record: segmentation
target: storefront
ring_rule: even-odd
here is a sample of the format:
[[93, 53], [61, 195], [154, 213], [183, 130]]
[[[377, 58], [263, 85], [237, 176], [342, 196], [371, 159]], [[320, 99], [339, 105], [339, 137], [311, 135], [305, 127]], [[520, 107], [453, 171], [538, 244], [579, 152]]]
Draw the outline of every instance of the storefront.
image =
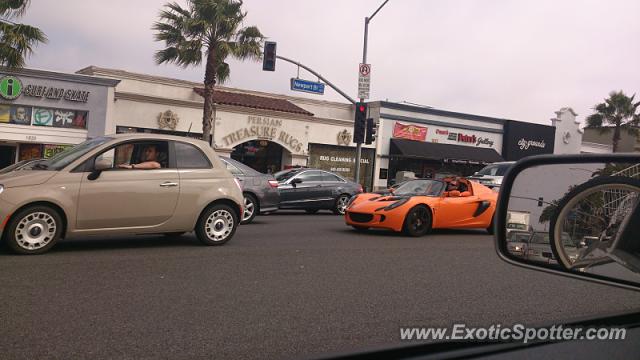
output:
[[[355, 153], [352, 147], [317, 144], [309, 144], [309, 151], [310, 155], [309, 160], [309, 166], [315, 168], [326, 170], [337, 174], [347, 179], [354, 179], [355, 175]], [[361, 152], [361, 157], [360, 183], [370, 187], [373, 181], [373, 168], [375, 156], [375, 150], [371, 148], [363, 148]]]
[[503, 160], [501, 153], [503, 145], [503, 127], [506, 120], [468, 114], [446, 111], [425, 107], [385, 102], [377, 102], [370, 105], [371, 115], [378, 120], [378, 133], [374, 182], [376, 188], [385, 188], [404, 177], [437, 178], [454, 175], [459, 176], [469, 176], [487, 164]]
[[[343, 103], [273, 94], [222, 87], [216, 87], [214, 98], [216, 105], [214, 113], [215, 120], [212, 125], [213, 145], [219, 154], [234, 158], [262, 172], [274, 172], [294, 166], [317, 166], [326, 169], [336, 168], [335, 172], [351, 179], [354, 173], [355, 162], [336, 162], [321, 160], [328, 148], [333, 150], [335, 159], [355, 158], [355, 145], [352, 141], [354, 110], [353, 105]], [[79, 73], [115, 79], [120, 81], [116, 89], [112, 121], [106, 132], [158, 132], [197, 137], [202, 137], [203, 90], [200, 83], [133, 73], [119, 70], [90, 67], [78, 71]], [[367, 172], [363, 176], [365, 187], [372, 188], [375, 145], [363, 146], [363, 154], [367, 154], [365, 167]], [[331, 146], [326, 148], [319, 145]]]
[[544, 154], [553, 154], [556, 128], [552, 126], [507, 120], [504, 126], [504, 137], [502, 155], [506, 161], [516, 161], [528, 156]]
[[84, 141], [89, 137], [103, 135], [108, 116], [109, 108], [113, 101], [113, 93], [118, 81], [110, 79], [29, 69], [14, 70], [2, 69], [0, 73], [0, 169], [18, 161], [44, 157], [48, 158], [69, 147]]

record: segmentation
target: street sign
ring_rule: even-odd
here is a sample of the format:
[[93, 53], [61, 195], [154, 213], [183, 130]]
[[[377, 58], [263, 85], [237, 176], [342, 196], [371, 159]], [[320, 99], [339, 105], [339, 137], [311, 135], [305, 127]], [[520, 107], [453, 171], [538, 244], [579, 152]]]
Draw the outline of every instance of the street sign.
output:
[[296, 78], [291, 78], [291, 90], [296, 91], [305, 92], [314, 94], [323, 95], [324, 93], [325, 84], [319, 82], [315, 82]]
[[370, 88], [370, 84], [371, 64], [359, 64], [358, 92], [358, 98], [363, 99], [369, 99]]

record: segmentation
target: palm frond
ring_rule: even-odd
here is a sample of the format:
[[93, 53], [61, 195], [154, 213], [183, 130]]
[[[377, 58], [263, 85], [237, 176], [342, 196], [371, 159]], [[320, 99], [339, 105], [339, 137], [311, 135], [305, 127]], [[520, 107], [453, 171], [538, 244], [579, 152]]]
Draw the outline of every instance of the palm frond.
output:
[[230, 75], [230, 69], [229, 65], [225, 62], [223, 62], [217, 65], [216, 68], [216, 74], [217, 82], [221, 84], [223, 84], [229, 79]]
[[586, 118], [587, 127], [598, 128], [596, 127], [601, 127], [603, 126], [604, 118], [602, 114], [600, 113], [596, 113], [591, 115]]
[[262, 53], [262, 45], [264, 37], [257, 27], [252, 26], [240, 30], [237, 34], [236, 41], [231, 43], [233, 46], [231, 47], [233, 56], [238, 59], [244, 60], [246, 59], [257, 60], [261, 59]]
[[0, 0], [0, 16], [4, 16], [8, 18], [11, 18], [23, 16], [30, 4], [30, 0]]
[[35, 27], [23, 24], [13, 24], [2, 22], [0, 25], [0, 64], [6, 66], [19, 68], [25, 66], [25, 58], [31, 55], [35, 46], [40, 43], [45, 43], [48, 41], [46, 35], [39, 29]]

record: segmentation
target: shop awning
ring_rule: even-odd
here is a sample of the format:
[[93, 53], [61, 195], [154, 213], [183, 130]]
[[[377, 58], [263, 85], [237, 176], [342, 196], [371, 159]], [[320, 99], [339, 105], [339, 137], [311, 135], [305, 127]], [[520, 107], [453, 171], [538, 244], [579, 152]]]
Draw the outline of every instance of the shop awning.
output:
[[454, 162], [479, 163], [491, 163], [504, 160], [494, 149], [477, 147], [416, 141], [403, 139], [391, 139], [390, 148], [390, 157], [395, 158], [408, 158]]

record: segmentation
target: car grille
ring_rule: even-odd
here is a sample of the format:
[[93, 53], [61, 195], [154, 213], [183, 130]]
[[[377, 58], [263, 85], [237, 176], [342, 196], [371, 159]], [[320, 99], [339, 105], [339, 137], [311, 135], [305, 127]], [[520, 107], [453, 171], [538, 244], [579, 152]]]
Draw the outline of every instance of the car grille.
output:
[[373, 219], [373, 215], [372, 214], [354, 213], [349, 213], [349, 216], [351, 220], [355, 222], [359, 222], [364, 223], [369, 222]]

